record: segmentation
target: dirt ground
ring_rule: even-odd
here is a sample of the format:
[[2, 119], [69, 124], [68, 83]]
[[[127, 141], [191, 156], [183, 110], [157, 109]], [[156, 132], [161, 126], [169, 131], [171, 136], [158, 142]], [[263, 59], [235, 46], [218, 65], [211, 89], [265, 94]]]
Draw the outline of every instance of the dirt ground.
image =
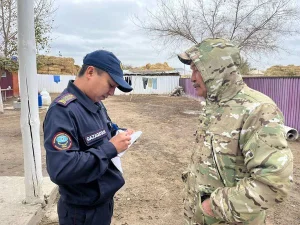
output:
[[[112, 120], [122, 127], [132, 128], [143, 132], [141, 137], [126, 153], [122, 158], [122, 163], [126, 185], [115, 195], [115, 207], [112, 225], [183, 225], [182, 195], [183, 185], [181, 179], [181, 174], [187, 166], [192, 149], [195, 143], [193, 134], [196, 128], [199, 107], [199, 103], [195, 100], [183, 97], [174, 97], [151, 95], [135, 96], [114, 96], [104, 101]], [[22, 146], [20, 126], [20, 112], [7, 109], [4, 114], [0, 114], [0, 144], [1, 148], [0, 159], [0, 176], [24, 176]], [[288, 200], [269, 211], [268, 224], [277, 225], [300, 225], [300, 142], [289, 142], [294, 154], [294, 185]], [[48, 176], [45, 167], [45, 152], [42, 146], [42, 155], [43, 175]], [[40, 114], [41, 126], [47, 109], [41, 109]], [[41, 224], [58, 224], [45, 218]], [[43, 147], [43, 135], [41, 129], [41, 144]], [[10, 100], [6, 106], [10, 106]]]

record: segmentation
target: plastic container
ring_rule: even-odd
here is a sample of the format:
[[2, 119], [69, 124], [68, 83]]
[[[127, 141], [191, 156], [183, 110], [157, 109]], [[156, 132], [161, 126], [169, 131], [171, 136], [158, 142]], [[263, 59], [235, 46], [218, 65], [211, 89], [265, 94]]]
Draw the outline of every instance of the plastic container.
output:
[[41, 108], [42, 106], [42, 96], [39, 92], [38, 94], [38, 107]]
[[41, 91], [42, 98], [42, 102], [44, 106], [49, 106], [51, 103], [51, 97], [49, 93], [47, 92], [45, 88]]

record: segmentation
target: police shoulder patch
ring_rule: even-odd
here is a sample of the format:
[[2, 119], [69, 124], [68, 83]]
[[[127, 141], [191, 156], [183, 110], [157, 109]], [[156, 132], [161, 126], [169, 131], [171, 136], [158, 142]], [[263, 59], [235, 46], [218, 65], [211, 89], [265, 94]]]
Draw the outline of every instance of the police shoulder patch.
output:
[[65, 94], [57, 98], [55, 102], [56, 102], [61, 105], [63, 106], [67, 106], [68, 104], [76, 99], [76, 96], [72, 94], [68, 93]]
[[52, 144], [55, 149], [58, 150], [67, 150], [71, 148], [72, 146], [72, 140], [68, 134], [64, 132], [60, 132], [55, 134], [52, 140]]

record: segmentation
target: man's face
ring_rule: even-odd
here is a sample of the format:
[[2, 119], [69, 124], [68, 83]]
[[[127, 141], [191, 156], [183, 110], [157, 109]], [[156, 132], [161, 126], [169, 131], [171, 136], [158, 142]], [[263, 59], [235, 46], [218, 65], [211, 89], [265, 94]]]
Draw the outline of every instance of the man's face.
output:
[[191, 81], [193, 83], [193, 87], [195, 88], [197, 95], [206, 98], [207, 96], [207, 89], [204, 82], [201, 74], [198, 70], [194, 63], [193, 62], [190, 66], [191, 70], [192, 70], [192, 74]]
[[88, 79], [86, 93], [86, 95], [90, 98], [95, 102], [98, 102], [105, 99], [109, 96], [115, 95], [114, 94], [115, 90], [118, 85], [110, 76], [107, 72], [104, 72], [100, 74], [98, 74], [96, 69], [91, 66], [87, 68], [86, 75]]

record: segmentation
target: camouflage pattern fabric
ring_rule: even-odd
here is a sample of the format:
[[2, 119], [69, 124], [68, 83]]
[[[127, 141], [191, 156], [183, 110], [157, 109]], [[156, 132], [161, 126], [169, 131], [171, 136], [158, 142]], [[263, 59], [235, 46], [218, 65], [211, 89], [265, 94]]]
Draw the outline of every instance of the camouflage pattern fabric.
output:
[[[202, 102], [201, 112], [196, 137], [196, 145], [193, 151], [189, 168], [183, 175], [186, 191], [186, 195], [184, 199], [185, 219], [186, 225], [205, 225], [236, 224], [259, 225], [265, 224], [265, 210], [285, 200], [292, 183], [293, 157], [284, 135], [283, 124], [283, 115], [272, 100], [261, 93], [247, 87], [238, 71], [240, 60], [239, 49], [227, 40], [221, 39], [207, 39], [186, 51], [201, 73], [208, 90], [208, 95], [206, 102]], [[203, 212], [201, 203], [206, 197], [210, 198], [211, 206], [215, 217], [210, 217]]]

